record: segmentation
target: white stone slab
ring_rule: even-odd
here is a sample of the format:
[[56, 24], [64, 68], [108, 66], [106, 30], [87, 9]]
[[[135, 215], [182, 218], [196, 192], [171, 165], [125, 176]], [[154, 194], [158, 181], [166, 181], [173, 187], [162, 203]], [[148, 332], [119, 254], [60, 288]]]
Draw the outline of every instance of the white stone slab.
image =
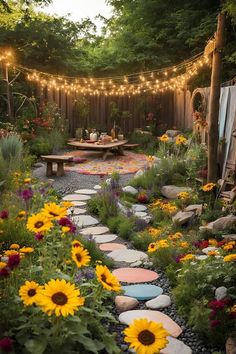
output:
[[118, 236], [114, 234], [101, 234], [103, 235], [99, 235], [93, 236], [93, 240], [97, 243], [99, 244], [111, 242], [115, 240]]
[[89, 226], [95, 225], [99, 223], [99, 221], [93, 217], [89, 215], [78, 215], [80, 216], [76, 216], [72, 219], [74, 219], [74, 221], [78, 227]]
[[102, 187], [99, 185], [95, 185], [94, 188], [96, 190], [100, 190]]
[[86, 209], [79, 208], [75, 207], [71, 207], [73, 208], [68, 209], [68, 214], [69, 216], [78, 215], [84, 214], [86, 213]]
[[148, 258], [147, 254], [143, 252], [134, 250], [117, 250], [108, 254], [109, 257], [118, 262], [123, 262], [132, 263], [138, 261], [147, 260]]
[[70, 194], [65, 196], [64, 195], [63, 200], [70, 201], [83, 201], [91, 199], [91, 196], [80, 194]]
[[143, 212], [147, 210], [147, 207], [145, 205], [139, 204], [133, 204], [132, 207], [132, 211], [135, 212]]
[[104, 226], [98, 226], [94, 227], [90, 227], [80, 230], [80, 233], [83, 235], [99, 235], [104, 234], [108, 232], [109, 232], [109, 228], [108, 228]]
[[148, 214], [145, 212], [135, 212], [135, 216], [136, 216], [140, 218], [146, 217]]
[[208, 252], [213, 251], [215, 251], [219, 249], [213, 246], [209, 246], [211, 247], [207, 247], [203, 249], [202, 248], [202, 252], [206, 254], [207, 256]]
[[138, 194], [138, 190], [135, 188], [131, 186], [126, 186], [122, 188], [123, 192], [126, 192], [134, 195]]
[[175, 338], [169, 336], [167, 338], [169, 342], [165, 348], [160, 351], [161, 354], [192, 354], [192, 349], [181, 341]]
[[76, 190], [74, 193], [78, 194], [89, 195], [97, 194], [97, 191], [96, 190], [88, 189], [78, 189], [80, 190]]
[[77, 207], [78, 205], [78, 207], [82, 206], [86, 206], [86, 202], [78, 201], [73, 201], [72, 204], [73, 202], [73, 207]]

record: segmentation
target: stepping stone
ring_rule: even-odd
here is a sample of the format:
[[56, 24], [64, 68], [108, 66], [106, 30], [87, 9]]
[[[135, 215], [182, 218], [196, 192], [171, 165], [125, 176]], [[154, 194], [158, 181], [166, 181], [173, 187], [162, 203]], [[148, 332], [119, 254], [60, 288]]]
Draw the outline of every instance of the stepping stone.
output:
[[69, 194], [71, 195], [67, 195], [63, 197], [63, 200], [70, 201], [83, 201], [91, 199], [91, 197], [87, 195]]
[[208, 258], [208, 256], [206, 255], [200, 255], [195, 257], [197, 258], [195, 259], [200, 260], [204, 260]]
[[90, 227], [80, 230], [80, 234], [85, 235], [100, 235], [105, 233], [109, 231], [109, 228], [108, 228], [104, 226], [97, 226], [95, 227]]
[[147, 260], [148, 258], [147, 254], [143, 252], [134, 250], [130, 250], [126, 249], [128, 250], [117, 250], [112, 252], [108, 254], [108, 257], [112, 258], [115, 261], [119, 262], [123, 262], [132, 263], [138, 261]]
[[207, 247], [203, 249], [202, 248], [202, 252], [206, 254], [207, 256], [208, 252], [212, 251], [216, 251], [219, 249], [217, 247], [211, 246], [213, 247], [209, 246], [211, 247]]
[[90, 189], [78, 189], [80, 190], [76, 190], [74, 193], [80, 194], [89, 195], [97, 194], [97, 191]]
[[141, 268], [118, 268], [112, 272], [121, 282], [134, 283], [139, 283], [152, 281], [156, 280], [159, 276], [156, 272], [149, 270]]
[[152, 309], [158, 309], [167, 307], [171, 305], [171, 300], [169, 296], [167, 295], [159, 295], [159, 296], [153, 299], [146, 302], [146, 307]]
[[77, 207], [82, 206], [86, 206], [86, 202], [78, 201], [74, 201], [72, 202], [74, 206], [72, 208], [76, 206], [79, 206]]
[[154, 298], [162, 294], [163, 293], [163, 289], [155, 285], [144, 284], [136, 285], [138, 284], [134, 285], [123, 286], [122, 289], [123, 290], [125, 291], [124, 295], [136, 298], [138, 300], [149, 300]]
[[137, 204], [133, 204], [132, 207], [133, 212], [143, 212], [147, 210], [147, 207], [145, 205]]
[[74, 217], [74, 221], [77, 225], [79, 227], [95, 225], [99, 223], [99, 221], [93, 217], [89, 215], [79, 215]]
[[128, 193], [135, 195], [138, 194], [138, 190], [131, 186], [126, 186], [122, 188], [122, 191]]
[[95, 185], [94, 188], [96, 190], [100, 190], [102, 187], [99, 185]]
[[123, 312], [126, 311], [131, 310], [138, 306], [139, 303], [137, 299], [126, 296], [116, 296], [115, 298], [115, 302], [116, 308], [119, 312]]
[[167, 338], [169, 342], [165, 348], [160, 351], [160, 354], [192, 354], [192, 349], [181, 341], [175, 338], [169, 336]]
[[142, 261], [137, 261], [135, 262], [130, 264], [131, 267], [139, 267], [142, 263]]
[[101, 235], [97, 235], [93, 236], [93, 240], [97, 243], [99, 244], [111, 242], [115, 240], [118, 236], [114, 234], [105, 234]]
[[145, 212], [135, 212], [135, 216], [142, 218], [147, 216], [148, 214]]
[[71, 208], [69, 209], [68, 210], [68, 215], [71, 216], [76, 215], [80, 215], [86, 213], [86, 209], [78, 208]]
[[[164, 328], [167, 330], [172, 337], [178, 337], [182, 332], [182, 330], [177, 323], [173, 321], [170, 317], [161, 312], [157, 311], [147, 310], [133, 310], [129, 311], [126, 311], [119, 315], [119, 321], [123, 324], [129, 325], [131, 323], [136, 319], [143, 318], [153, 321], [157, 323], [162, 323]], [[177, 354], [182, 354], [182, 351]]]
[[111, 251], [118, 250], [127, 249], [127, 247], [125, 245], [117, 243], [104, 243], [99, 246], [99, 248], [103, 251]]

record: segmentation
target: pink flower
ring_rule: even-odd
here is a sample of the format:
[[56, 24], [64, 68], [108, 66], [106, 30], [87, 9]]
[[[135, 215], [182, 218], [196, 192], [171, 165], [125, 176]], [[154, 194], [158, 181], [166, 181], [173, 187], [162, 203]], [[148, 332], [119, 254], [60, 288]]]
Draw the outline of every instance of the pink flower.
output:
[[0, 212], [0, 218], [3, 219], [7, 219], [9, 215], [9, 212], [6, 210], [4, 210]]
[[9, 337], [3, 337], [0, 341], [0, 347], [3, 351], [7, 352], [11, 352], [13, 349], [13, 340]]
[[34, 239], [38, 241], [42, 240], [44, 236], [40, 233], [36, 233], [34, 238], [36, 238]]
[[20, 261], [20, 256], [19, 254], [15, 254], [8, 257], [8, 266], [11, 270], [12, 269], [17, 266], [19, 265]]

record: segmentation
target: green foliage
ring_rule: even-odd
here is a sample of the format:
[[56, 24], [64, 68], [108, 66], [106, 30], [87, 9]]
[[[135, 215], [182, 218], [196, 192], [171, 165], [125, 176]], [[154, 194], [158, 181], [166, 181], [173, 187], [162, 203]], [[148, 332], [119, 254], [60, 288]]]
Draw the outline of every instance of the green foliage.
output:
[[21, 160], [22, 155], [23, 151], [23, 143], [21, 139], [18, 135], [13, 134], [6, 137], [1, 138], [0, 141], [0, 151], [4, 160], [10, 162], [8, 161], [14, 160], [15, 163], [17, 160]]
[[95, 265], [97, 261], [99, 261], [103, 264], [107, 266], [109, 268], [113, 267], [114, 264], [111, 258], [108, 258], [104, 252], [100, 250], [96, 243], [92, 241], [85, 239], [81, 237], [77, 237], [78, 240], [80, 240], [84, 247], [88, 250], [89, 254], [90, 255], [92, 260], [92, 264], [94, 264]]
[[144, 152], [151, 155], [155, 154], [155, 153], [157, 149], [158, 143], [154, 136], [153, 135], [147, 132], [143, 132], [136, 130], [138, 131], [133, 132], [129, 138], [130, 143], [132, 143], [139, 144], [140, 146], [138, 149], [142, 151], [146, 151]]
[[132, 239], [133, 233], [134, 224], [134, 220], [133, 218], [129, 218], [123, 215], [120, 214], [115, 217], [111, 217], [107, 220], [107, 224], [111, 232], [116, 233], [121, 237], [127, 240], [130, 239]]
[[37, 136], [33, 141], [30, 147], [32, 153], [36, 155], [37, 156], [43, 155], [47, 155], [51, 154], [53, 150], [53, 146], [51, 141], [46, 137], [48, 136]]
[[148, 245], [153, 242], [153, 237], [147, 231], [143, 231], [145, 232], [136, 233], [133, 235], [132, 240], [131, 240], [134, 247], [139, 250], [146, 252], [148, 248]]

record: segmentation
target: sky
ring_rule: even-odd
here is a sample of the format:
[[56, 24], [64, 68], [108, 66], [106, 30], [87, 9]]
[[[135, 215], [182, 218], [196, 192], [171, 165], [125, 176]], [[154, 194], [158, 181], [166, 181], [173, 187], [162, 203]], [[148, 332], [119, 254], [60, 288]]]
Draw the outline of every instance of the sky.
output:
[[102, 22], [97, 19], [95, 19], [96, 15], [100, 14], [105, 17], [110, 17], [112, 12], [111, 7], [106, 4], [105, 0], [53, 0], [52, 4], [41, 9], [40, 10], [46, 13], [51, 14], [56, 14], [62, 16], [66, 16], [69, 12], [70, 14], [69, 18], [74, 21], [78, 21], [83, 18], [88, 17], [92, 19], [97, 26], [98, 30], [102, 27]]

